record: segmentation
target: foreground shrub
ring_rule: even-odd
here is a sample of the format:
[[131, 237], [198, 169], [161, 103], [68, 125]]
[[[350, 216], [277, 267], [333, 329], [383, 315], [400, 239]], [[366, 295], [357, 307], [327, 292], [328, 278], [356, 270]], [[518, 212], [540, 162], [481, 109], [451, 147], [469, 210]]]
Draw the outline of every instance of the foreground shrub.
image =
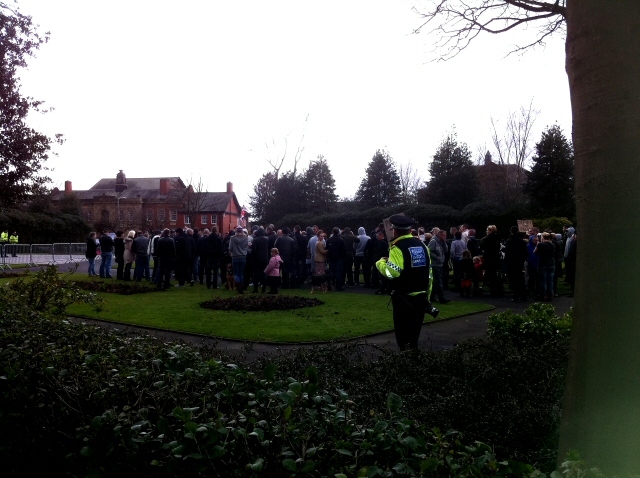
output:
[[[566, 363], [566, 337], [556, 334], [542, 344], [534, 341], [516, 345], [499, 337], [463, 343], [446, 353], [382, 353], [373, 358], [364, 344], [354, 344], [298, 350], [242, 366], [216, 352], [136, 336], [118, 335], [99, 328], [58, 319], [66, 299], [30, 299], [26, 282], [2, 296], [0, 314], [0, 455], [0, 467], [9, 476], [59, 475], [82, 476], [396, 476], [544, 476], [523, 462], [529, 458], [541, 464], [555, 458], [559, 406]], [[30, 304], [58, 304], [36, 312]]]
[[9, 317], [0, 314], [0, 427], [6, 432], [0, 435], [0, 465], [7, 475], [62, 474], [80, 476], [285, 476], [296, 473], [311, 476], [394, 476], [420, 474], [427, 476], [523, 476], [534, 469], [516, 461], [498, 461], [489, 445], [464, 439], [459, 432], [441, 433], [405, 416], [401, 397], [389, 393], [375, 411], [366, 418], [354, 412], [355, 404], [345, 391], [325, 389], [316, 368], [309, 366], [299, 378], [278, 379], [275, 366], [266, 366], [260, 375], [213, 357], [211, 351], [200, 351], [183, 345], [163, 343], [157, 340], [113, 334], [100, 328], [60, 321], [30, 314]]

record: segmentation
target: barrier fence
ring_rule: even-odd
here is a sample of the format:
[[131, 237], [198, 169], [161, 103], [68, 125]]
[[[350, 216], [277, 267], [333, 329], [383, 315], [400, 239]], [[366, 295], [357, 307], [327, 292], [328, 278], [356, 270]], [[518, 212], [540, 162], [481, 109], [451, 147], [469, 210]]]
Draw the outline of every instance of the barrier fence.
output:
[[[78, 263], [87, 260], [85, 256], [86, 248], [86, 243], [56, 243], [54, 244], [8, 244], [0, 245], [0, 269], [10, 269], [14, 266], [19, 265], [35, 266], [64, 264], [71, 263]], [[100, 260], [100, 255], [97, 255], [96, 260]]]

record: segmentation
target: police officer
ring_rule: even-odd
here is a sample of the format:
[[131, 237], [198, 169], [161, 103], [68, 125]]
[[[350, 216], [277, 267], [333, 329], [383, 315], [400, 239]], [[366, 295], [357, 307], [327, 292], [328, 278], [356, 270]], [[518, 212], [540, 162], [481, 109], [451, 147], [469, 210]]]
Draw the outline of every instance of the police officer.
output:
[[435, 317], [438, 313], [437, 309], [433, 309], [428, 301], [428, 296], [431, 287], [429, 251], [421, 240], [411, 235], [411, 227], [414, 223], [414, 219], [401, 215], [394, 215], [390, 219], [393, 230], [393, 239], [390, 244], [389, 257], [384, 257], [376, 262], [376, 269], [391, 282], [393, 290], [391, 299], [393, 306], [393, 318], [396, 340], [401, 351], [410, 348], [417, 349], [418, 341], [426, 310]]
[[9, 238], [8, 230], [4, 230], [0, 235], [0, 257], [7, 257], [7, 253], [6, 249]]
[[[17, 257], [17, 245], [19, 241], [17, 232], [13, 231], [15, 232], [9, 237], [9, 241], [11, 245], [12, 258], [13, 257]], [[5, 252], [5, 256], [6, 258], [6, 254]]]

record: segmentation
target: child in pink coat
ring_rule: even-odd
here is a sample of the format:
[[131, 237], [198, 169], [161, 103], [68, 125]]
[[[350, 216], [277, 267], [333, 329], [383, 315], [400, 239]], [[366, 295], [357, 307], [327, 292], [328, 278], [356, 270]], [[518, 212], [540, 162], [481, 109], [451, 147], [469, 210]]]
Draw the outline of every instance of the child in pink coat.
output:
[[283, 262], [279, 254], [279, 250], [276, 248], [271, 248], [271, 257], [267, 266], [264, 271], [266, 275], [266, 282], [270, 287], [269, 294], [277, 294], [280, 276], [280, 269]]

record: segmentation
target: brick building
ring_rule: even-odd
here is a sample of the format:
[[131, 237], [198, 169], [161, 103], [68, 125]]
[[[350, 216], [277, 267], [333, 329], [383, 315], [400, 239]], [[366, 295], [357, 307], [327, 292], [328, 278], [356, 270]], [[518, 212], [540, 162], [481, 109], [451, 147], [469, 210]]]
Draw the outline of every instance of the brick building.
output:
[[220, 233], [225, 234], [231, 229], [243, 223], [242, 209], [233, 190], [232, 182], [228, 182], [226, 192], [206, 192], [194, 190], [191, 185], [186, 186], [180, 177], [154, 178], [127, 178], [121, 169], [115, 179], [103, 178], [88, 190], [73, 190], [71, 181], [65, 181], [64, 192], [56, 188], [52, 191], [51, 198], [54, 203], [67, 195], [75, 195], [80, 205], [85, 220], [97, 230], [106, 228], [112, 230], [152, 230], [165, 228], [188, 227], [202, 229], [217, 225]]

